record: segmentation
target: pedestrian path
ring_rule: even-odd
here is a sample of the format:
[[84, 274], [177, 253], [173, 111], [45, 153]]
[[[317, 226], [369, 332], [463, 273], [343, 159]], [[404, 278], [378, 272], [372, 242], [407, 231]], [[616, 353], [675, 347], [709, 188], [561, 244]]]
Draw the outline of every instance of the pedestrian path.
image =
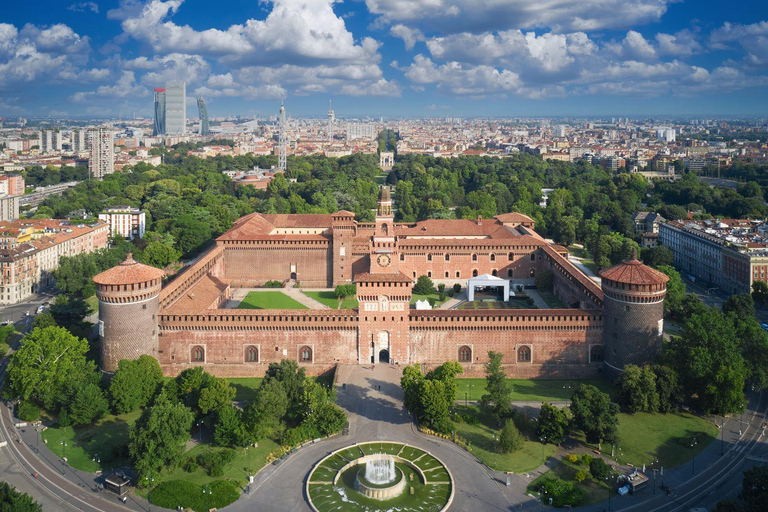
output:
[[284, 293], [298, 302], [310, 309], [332, 309], [327, 306], [316, 300], [302, 293], [300, 289], [296, 288], [288, 288], [290, 287], [281, 289]]

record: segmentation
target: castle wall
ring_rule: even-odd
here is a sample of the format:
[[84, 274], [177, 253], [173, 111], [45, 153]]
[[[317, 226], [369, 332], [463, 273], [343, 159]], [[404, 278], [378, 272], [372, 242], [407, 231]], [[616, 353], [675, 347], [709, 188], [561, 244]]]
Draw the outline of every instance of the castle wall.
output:
[[331, 287], [333, 283], [333, 258], [330, 241], [281, 241], [241, 244], [228, 244], [224, 253], [224, 278], [232, 280], [232, 287], [256, 287], [270, 280], [286, 281], [293, 278], [292, 273], [295, 272], [295, 279], [305, 287]]

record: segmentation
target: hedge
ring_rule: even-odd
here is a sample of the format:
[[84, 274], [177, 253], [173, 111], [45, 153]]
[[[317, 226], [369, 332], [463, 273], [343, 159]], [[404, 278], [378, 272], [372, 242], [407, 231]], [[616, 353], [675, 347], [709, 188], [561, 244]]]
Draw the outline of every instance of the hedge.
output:
[[236, 501], [240, 495], [240, 488], [236, 482], [223, 480], [214, 481], [210, 486], [211, 493], [210, 498], [203, 494], [203, 486], [185, 480], [174, 480], [160, 483], [151, 493], [151, 503], [161, 507], [173, 510], [180, 506], [186, 509], [190, 508], [196, 512], [204, 512], [212, 508], [221, 509]]

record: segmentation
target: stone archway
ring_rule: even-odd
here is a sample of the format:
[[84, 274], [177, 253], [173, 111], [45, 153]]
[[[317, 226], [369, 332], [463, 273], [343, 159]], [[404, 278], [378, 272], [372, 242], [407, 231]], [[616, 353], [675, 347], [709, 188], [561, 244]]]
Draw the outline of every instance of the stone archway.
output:
[[379, 356], [378, 358], [380, 363], [387, 364], [390, 362], [390, 355], [388, 350], [384, 349], [379, 352]]

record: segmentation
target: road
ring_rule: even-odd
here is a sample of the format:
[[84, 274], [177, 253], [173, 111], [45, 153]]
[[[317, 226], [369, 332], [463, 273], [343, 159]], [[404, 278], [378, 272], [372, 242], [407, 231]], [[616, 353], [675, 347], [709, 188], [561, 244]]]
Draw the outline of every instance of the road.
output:
[[18, 331], [25, 332], [18, 327], [25, 325], [18, 322], [27, 320], [27, 317], [33, 318], [36, 313], [37, 308], [44, 302], [53, 302], [55, 295], [52, 291], [46, 291], [39, 294], [36, 294], [24, 301], [18, 304], [5, 306], [0, 307], [0, 315], [3, 321], [10, 320], [17, 326]]

